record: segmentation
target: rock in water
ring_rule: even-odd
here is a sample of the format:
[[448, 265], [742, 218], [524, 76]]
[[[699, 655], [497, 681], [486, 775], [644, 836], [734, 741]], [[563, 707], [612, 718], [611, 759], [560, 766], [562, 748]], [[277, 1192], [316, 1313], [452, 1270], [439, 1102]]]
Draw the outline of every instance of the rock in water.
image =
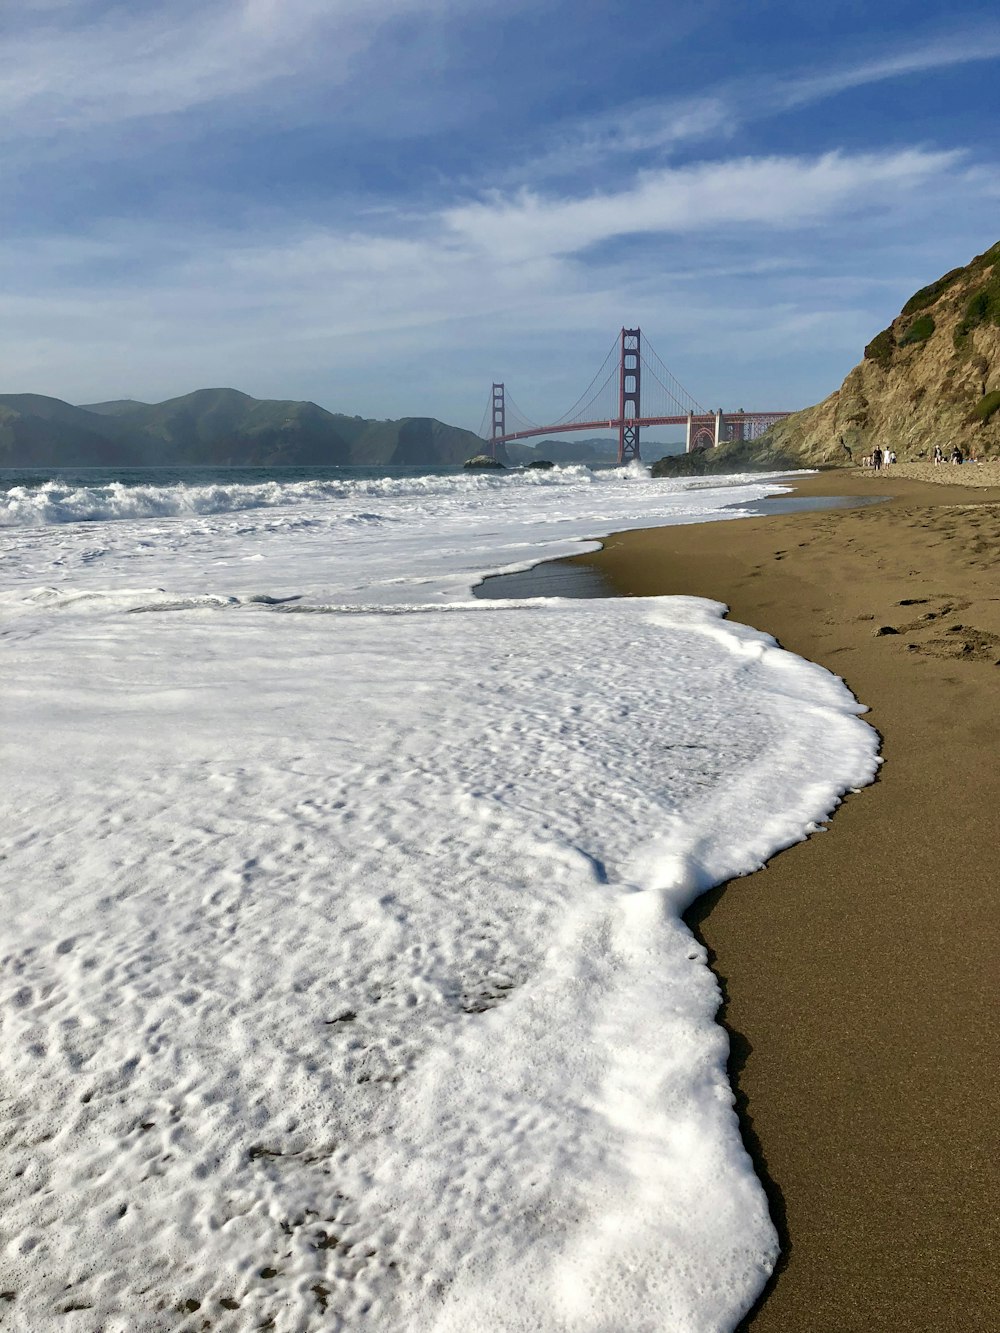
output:
[[480, 454], [469, 459], [462, 465], [468, 469], [492, 469], [505, 470], [504, 464], [488, 455], [484, 454]]

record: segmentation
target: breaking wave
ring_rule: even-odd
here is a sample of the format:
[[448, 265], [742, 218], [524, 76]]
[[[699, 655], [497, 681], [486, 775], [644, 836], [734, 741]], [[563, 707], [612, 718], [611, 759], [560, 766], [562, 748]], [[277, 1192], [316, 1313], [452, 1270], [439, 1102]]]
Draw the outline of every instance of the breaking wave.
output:
[[532, 489], [599, 484], [606, 479], [621, 480], [624, 473], [647, 478], [645, 468], [615, 469], [593, 472], [582, 466], [565, 466], [546, 471], [531, 470], [503, 473], [478, 473], [285, 481], [154, 484], [127, 484], [119, 481], [81, 485], [52, 480], [38, 486], [14, 486], [0, 494], [0, 527], [32, 527], [91, 522], [214, 515], [247, 510], [316, 505], [328, 501], [443, 496], [525, 488]]

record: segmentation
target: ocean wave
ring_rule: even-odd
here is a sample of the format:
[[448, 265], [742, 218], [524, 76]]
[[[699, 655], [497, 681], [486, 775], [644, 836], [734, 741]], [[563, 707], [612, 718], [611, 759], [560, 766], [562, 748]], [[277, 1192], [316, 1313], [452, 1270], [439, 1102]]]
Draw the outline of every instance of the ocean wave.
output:
[[[206, 484], [130, 485], [120, 482], [77, 486], [53, 479], [37, 487], [15, 486], [0, 495], [0, 527], [33, 527], [80, 523], [213, 515], [250, 510], [314, 505], [332, 501], [460, 495], [514, 488], [540, 489], [594, 484], [632, 474], [630, 469], [595, 472], [577, 465], [551, 469], [511, 472], [296, 481], [269, 481], [251, 484], [232, 482]], [[639, 478], [649, 475], [643, 469], [633, 472]]]

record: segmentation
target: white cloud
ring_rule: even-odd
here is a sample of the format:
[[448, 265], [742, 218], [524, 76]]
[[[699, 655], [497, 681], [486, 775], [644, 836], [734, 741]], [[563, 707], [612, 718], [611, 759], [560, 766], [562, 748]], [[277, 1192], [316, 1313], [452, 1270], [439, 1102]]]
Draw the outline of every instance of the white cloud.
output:
[[[844, 92], [896, 78], [1000, 58], [1000, 29], [995, 26], [978, 31], [955, 34], [900, 51], [889, 51], [866, 60], [845, 63], [817, 73], [784, 77], [774, 70], [763, 80], [756, 71], [752, 77], [716, 81], [710, 96], [637, 102], [606, 114], [554, 127], [546, 150], [516, 169], [516, 178], [523, 182], [542, 181], [585, 171], [591, 178], [600, 172], [602, 165], [626, 158], [660, 158], [681, 145], [700, 140], [730, 138], [742, 124], [763, 120]], [[515, 179], [514, 168], [504, 178]]]
[[975, 33], [966, 32], [822, 73], [781, 81], [769, 90], [780, 107], [789, 108], [819, 101], [842, 92], [915, 73], [923, 73], [970, 63], [995, 60], [1000, 56], [1000, 30], [994, 27]]
[[656, 170], [642, 174], [635, 183], [622, 190], [576, 198], [547, 197], [525, 190], [510, 197], [499, 195], [449, 209], [442, 215], [449, 231], [477, 249], [513, 262], [539, 256], [576, 254], [596, 244], [637, 233], [695, 232], [722, 225], [755, 224], [781, 228], [821, 219], [850, 205], [869, 207], [890, 202], [901, 189], [908, 190], [945, 175], [959, 162], [961, 154], [910, 149], [891, 153], [852, 155], [831, 152], [818, 158], [769, 157], [743, 159]]
[[[333, 84], [349, 79], [354, 60], [377, 41], [380, 29], [390, 20], [412, 13], [437, 14], [472, 4], [470, 0], [183, 0], [138, 10], [121, 3], [68, 11], [53, 1], [36, 2], [6, 36], [0, 80], [0, 116], [6, 117], [6, 137], [116, 123], [142, 117], [179, 113], [272, 87], [293, 75]], [[51, 9], [59, 9], [59, 22], [47, 16]]]
[[602, 116], [589, 118], [556, 128], [544, 153], [516, 167], [516, 177], [522, 181], [574, 175], [584, 171], [590, 176], [608, 159], [665, 152], [683, 143], [728, 135], [735, 126], [734, 110], [723, 97], [713, 96], [660, 103], [638, 103]]
[[[893, 274], [907, 292], [996, 239], [965, 240], [992, 224], [1000, 177], [988, 163], [967, 169], [962, 154], [918, 148], [892, 152], [732, 158], [671, 166], [674, 150], [728, 137], [741, 124], [881, 80], [997, 57], [1000, 35], [986, 32], [881, 55], [812, 75], [714, 83], [705, 97], [635, 104], [608, 114], [536, 129], [542, 152], [490, 180], [536, 184], [479, 196], [436, 174], [429, 184], [445, 202], [414, 217], [391, 205], [361, 217], [331, 184], [330, 227], [282, 217], [267, 199], [234, 230], [165, 221], [67, 221], [65, 232], [8, 240], [0, 256], [0, 353], [6, 388], [55, 393], [82, 401], [117, 396], [163, 397], [212, 380], [263, 394], [313, 397], [333, 407], [376, 415], [417, 410], [463, 419], [452, 398], [465, 375], [473, 386], [519, 362], [552, 382], [576, 374], [576, 341], [591, 338], [600, 351], [621, 323], [679, 327], [697, 366], [677, 373], [713, 402], [723, 391], [699, 380], [706, 366], [749, 359], [780, 385], [809, 345], [818, 361], [832, 343], [854, 351], [899, 308]], [[0, 138], [20, 137], [33, 173], [45, 155], [34, 135], [58, 136], [48, 148], [85, 176], [79, 142], [61, 131], [105, 128], [86, 149], [113, 163], [127, 142], [147, 152], [155, 129], [142, 118], [168, 116], [163, 136], [185, 136], [228, 105], [233, 127], [244, 132], [262, 106], [304, 121], [330, 108], [315, 91], [383, 74], [390, 92], [349, 90], [339, 101], [412, 123], [420, 114], [399, 88], [412, 87], [461, 113], [464, 102], [427, 53], [441, 40], [467, 41], [469, 24], [434, 25], [452, 11], [504, 19], [520, 8], [537, 11], [547, 0], [168, 0], [149, 6], [129, 0], [23, 0], [8, 19], [0, 81]], [[408, 45], [397, 69], [386, 58], [402, 41], [386, 24], [418, 17], [423, 56]], [[910, 212], [933, 253], [895, 260], [913, 233], [900, 224]], [[454, 71], [462, 62], [451, 48], [440, 61]], [[871, 258], [882, 241], [892, 260]]]
[[[91, 236], [44, 237], [10, 243], [0, 258], [0, 350], [6, 387], [91, 401], [112, 396], [165, 397], [208, 382], [229, 383], [260, 395], [312, 397], [331, 407], [373, 415], [427, 412], [476, 426], [480, 410], [478, 382], [526, 365], [530, 347], [545, 343], [544, 378], [561, 401], [561, 374], [572, 402], [577, 346], [584, 341], [602, 354], [610, 334], [625, 321], [654, 329], [683, 325], [683, 354], [699, 360], [671, 368], [703, 397], [719, 398], [724, 386], [704, 382], [730, 361], [763, 363], [780, 348], [765, 374], [785, 382], [797, 334], [819, 325], [816, 356], [830, 338], [849, 343], [876, 325], [863, 315], [865, 264], [855, 285], [816, 282], [830, 271], [808, 238], [819, 223], [836, 225], [840, 245], [884, 229], [917, 204], [930, 227], [936, 199], [952, 213], [981, 188], [950, 154], [913, 150], [898, 153], [737, 160], [644, 174], [622, 191], [581, 199], [521, 195], [463, 204], [414, 218], [378, 213], [367, 229], [290, 225], [265, 235], [209, 230], [188, 233], [156, 224], [104, 224]], [[636, 248], [628, 243], [581, 264], [578, 252], [599, 242], [625, 241], [636, 230], [673, 238]], [[876, 299], [898, 309], [898, 295], [889, 286]], [[467, 391], [474, 403], [471, 421], [456, 398]], [[530, 379], [517, 397], [532, 407]]]

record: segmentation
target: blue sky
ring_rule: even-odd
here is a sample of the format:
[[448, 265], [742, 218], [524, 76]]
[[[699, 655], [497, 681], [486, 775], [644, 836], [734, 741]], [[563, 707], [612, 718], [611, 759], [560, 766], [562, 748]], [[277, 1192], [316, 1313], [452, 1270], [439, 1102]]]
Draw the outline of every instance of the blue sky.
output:
[[379, 417], [429, 414], [476, 430], [496, 377], [535, 420], [556, 419], [584, 390], [622, 324], [640, 327], [666, 364], [703, 404], [794, 409], [826, 396], [915, 289], [1000, 239], [1000, 22], [994, 5], [703, 0], [612, 2], [542, 0], [163, 0], [155, 5], [91, 0], [21, 0], [0, 16], [0, 338], [1, 392], [43, 392], [78, 402], [126, 396], [153, 401], [208, 385], [230, 385], [260, 397], [310, 398], [333, 410]]

